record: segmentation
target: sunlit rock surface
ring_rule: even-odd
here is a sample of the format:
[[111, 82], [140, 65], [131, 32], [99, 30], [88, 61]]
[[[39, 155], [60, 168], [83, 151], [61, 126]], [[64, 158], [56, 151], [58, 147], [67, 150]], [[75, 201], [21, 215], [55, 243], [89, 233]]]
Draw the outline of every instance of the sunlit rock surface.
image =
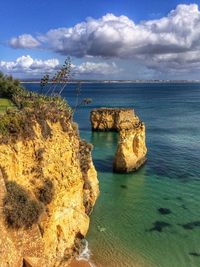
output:
[[139, 122], [139, 118], [135, 115], [133, 109], [127, 108], [98, 108], [100, 109], [95, 109], [91, 111], [90, 117], [92, 128], [92, 130], [97, 131], [119, 131], [122, 129], [127, 129], [131, 128], [133, 124], [135, 124]]
[[114, 158], [113, 167], [114, 171], [117, 172], [127, 173], [129, 172], [136, 171], [139, 167], [145, 163], [146, 159], [146, 155], [147, 151], [145, 137], [145, 127], [144, 123], [140, 123], [134, 127], [130, 129], [124, 129], [119, 132], [119, 138], [117, 150]]
[[[94, 205], [99, 193], [97, 174], [92, 161], [91, 154], [91, 145], [80, 139], [79, 135], [72, 122], [67, 122], [65, 132], [59, 121], [54, 123], [47, 121], [51, 129], [51, 136], [47, 138], [43, 137], [40, 126], [36, 121], [34, 127], [35, 137], [29, 140], [24, 140], [21, 138], [12, 142], [0, 143], [0, 203], [1, 207], [0, 212], [0, 229], [1, 233], [0, 242], [0, 267], [20, 267], [24, 266], [35, 267], [41, 267], [66, 266], [72, 257], [79, 251], [81, 244], [81, 239], [86, 235], [89, 225], [89, 215]], [[14, 229], [7, 226], [3, 213], [3, 200], [6, 193], [6, 181], [15, 181], [26, 190], [35, 200], [37, 189], [47, 177], [55, 186], [55, 193], [53, 199], [50, 204], [46, 205], [43, 213], [40, 217], [39, 222], [28, 229]]]
[[145, 126], [143, 122], [142, 123], [135, 113], [133, 109], [127, 108], [99, 108], [91, 111], [90, 117], [92, 129], [95, 131], [119, 131], [119, 139], [116, 153], [114, 159], [113, 165], [113, 169], [115, 172], [126, 173], [136, 171], [139, 167], [145, 163], [147, 150], [146, 145], [146, 141]]

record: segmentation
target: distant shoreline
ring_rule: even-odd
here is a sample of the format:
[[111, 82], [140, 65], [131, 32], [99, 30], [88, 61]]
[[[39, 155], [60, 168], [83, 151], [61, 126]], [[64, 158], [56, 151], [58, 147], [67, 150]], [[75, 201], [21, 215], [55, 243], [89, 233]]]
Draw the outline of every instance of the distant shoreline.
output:
[[[97, 83], [106, 84], [151, 84], [149, 83], [154, 84], [189, 84], [193, 83], [197, 84], [200, 83], [200, 81], [174, 81], [176, 80], [168, 81], [158, 81], [154, 80], [146, 81], [148, 80], [142, 81], [128, 81], [130, 80], [124, 81], [92, 81], [88, 81], [82, 80], [84, 81], [72, 81], [68, 83], [71, 84], [77, 84], [75, 83], [80, 82], [84, 84], [90, 83], [91, 84]], [[40, 81], [20, 81], [21, 84], [25, 84], [29, 83], [40, 84]]]

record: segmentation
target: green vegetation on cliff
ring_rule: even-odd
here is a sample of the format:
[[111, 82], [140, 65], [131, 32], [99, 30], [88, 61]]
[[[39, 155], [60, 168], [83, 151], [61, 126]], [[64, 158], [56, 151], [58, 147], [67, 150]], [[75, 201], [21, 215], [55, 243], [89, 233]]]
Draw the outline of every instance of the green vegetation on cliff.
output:
[[[13, 140], [20, 136], [23, 136], [23, 138], [32, 138], [34, 135], [34, 131], [33, 127], [36, 121], [40, 124], [44, 139], [51, 135], [50, 131], [50, 127], [48, 125], [48, 121], [54, 122], [61, 121], [61, 125], [66, 128], [66, 124], [68, 120], [72, 118], [72, 110], [66, 101], [58, 95], [53, 96], [49, 96], [40, 94], [34, 92], [28, 91], [23, 87], [20, 84], [18, 80], [14, 80], [11, 76], [6, 76], [0, 73], [0, 96], [5, 104], [2, 115], [0, 112], [0, 141], [6, 142], [9, 136]], [[12, 109], [8, 108], [9, 106], [9, 102]], [[15, 106], [17, 108], [12, 108]]]
[[38, 222], [39, 217], [43, 211], [43, 207], [41, 203], [36, 200], [32, 199], [28, 192], [14, 181], [10, 181], [6, 183], [7, 193], [5, 197], [4, 196], [3, 206], [3, 210], [5, 217], [7, 225], [12, 228], [29, 227]]
[[7, 109], [12, 109], [14, 108], [14, 104], [9, 99], [5, 98], [0, 98], [0, 114], [5, 113]]

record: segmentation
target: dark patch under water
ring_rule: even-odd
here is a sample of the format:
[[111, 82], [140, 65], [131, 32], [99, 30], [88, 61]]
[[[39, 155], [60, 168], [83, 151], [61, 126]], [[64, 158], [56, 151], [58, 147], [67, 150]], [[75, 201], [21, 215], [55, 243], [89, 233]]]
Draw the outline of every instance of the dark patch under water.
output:
[[182, 201], [183, 201], [183, 198], [181, 197], [176, 197], [177, 200]]
[[[199, 177], [195, 167], [195, 172], [193, 169], [193, 172], [191, 171], [179, 169], [178, 173], [177, 170], [178, 166], [174, 166], [172, 169], [172, 164], [174, 164], [175, 163], [164, 161], [159, 161], [159, 158], [158, 161], [156, 165], [152, 164], [151, 166], [149, 163], [148, 174], [150, 175], [155, 174], [160, 177], [179, 180], [179, 182], [184, 183], [186, 183], [194, 181], [199, 181]], [[176, 158], [179, 155], [175, 155]], [[162, 147], [159, 148], [162, 149]]]
[[169, 200], [169, 198], [167, 197], [163, 197], [163, 200]]
[[196, 228], [200, 228], [200, 221], [193, 221], [195, 222], [186, 223], [188, 224], [184, 224], [180, 225], [185, 229], [188, 230], [192, 230]]
[[194, 252], [190, 252], [189, 255], [197, 257], [200, 257], [200, 253]]
[[185, 204], [182, 204], [181, 207], [182, 208], [186, 210], [188, 210], [188, 209]]
[[173, 226], [172, 225], [164, 221], [157, 221], [152, 224], [155, 226], [146, 231], [151, 231], [149, 232], [154, 231], [162, 232], [163, 230], [163, 228], [169, 227]]
[[162, 207], [158, 209], [158, 212], [163, 215], [171, 214], [171, 210], [167, 208], [162, 208]]
[[125, 189], [129, 188], [125, 185], [120, 185], [121, 188]]

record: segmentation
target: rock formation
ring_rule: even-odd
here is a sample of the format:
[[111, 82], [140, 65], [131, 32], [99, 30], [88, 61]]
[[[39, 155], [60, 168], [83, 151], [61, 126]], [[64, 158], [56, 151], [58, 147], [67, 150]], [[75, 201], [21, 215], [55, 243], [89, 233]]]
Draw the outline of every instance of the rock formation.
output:
[[135, 171], [142, 165], [145, 163], [146, 159], [146, 155], [147, 151], [145, 139], [145, 126], [143, 122], [140, 123], [131, 127], [133, 128], [127, 129], [122, 129], [119, 133], [119, 138], [117, 150], [115, 154], [113, 165], [113, 169], [115, 172], [124, 173]]
[[132, 127], [132, 125], [139, 123], [139, 119], [135, 114], [133, 109], [127, 108], [98, 108], [100, 109], [95, 109], [91, 111], [90, 118], [93, 132], [94, 131], [119, 131], [122, 129], [128, 129]]
[[119, 139], [116, 153], [114, 159], [113, 166], [113, 170], [116, 172], [125, 173], [135, 171], [146, 161], [146, 155], [147, 151], [145, 137], [145, 126], [135, 114], [133, 110], [129, 108], [99, 108], [91, 111], [90, 119], [93, 131], [110, 131], [110, 130], [119, 132]]
[[[76, 125], [69, 119], [65, 118], [62, 113], [58, 114], [59, 120], [55, 120], [55, 115], [50, 119], [35, 119], [39, 114], [33, 114], [27, 109], [30, 120], [25, 125], [20, 120], [20, 126], [24, 130], [16, 132], [16, 121], [10, 121], [7, 128], [1, 126], [0, 143], [0, 229], [1, 233], [0, 242], [0, 267], [20, 267], [24, 266], [33, 267], [47, 267], [66, 266], [69, 261], [79, 250], [81, 245], [81, 241], [87, 233], [89, 225], [89, 215], [91, 212], [99, 193], [97, 174], [92, 161], [91, 154], [92, 147], [85, 141], [80, 139]], [[24, 227], [14, 228], [12, 218], [5, 218], [4, 210], [5, 208], [5, 199], [7, 192], [7, 186], [10, 181], [13, 181], [25, 190], [32, 200], [38, 201], [46, 198], [46, 204], [43, 200], [43, 212], [39, 218], [38, 222], [29, 227]], [[49, 200], [44, 187], [43, 192], [41, 189], [47, 179], [54, 188], [54, 193]], [[26, 200], [22, 197], [19, 201], [21, 206]], [[25, 131], [31, 131], [27, 139]], [[43, 194], [38, 199], [38, 192]], [[27, 124], [33, 128], [26, 129]], [[17, 113], [12, 116], [18, 116]]]

